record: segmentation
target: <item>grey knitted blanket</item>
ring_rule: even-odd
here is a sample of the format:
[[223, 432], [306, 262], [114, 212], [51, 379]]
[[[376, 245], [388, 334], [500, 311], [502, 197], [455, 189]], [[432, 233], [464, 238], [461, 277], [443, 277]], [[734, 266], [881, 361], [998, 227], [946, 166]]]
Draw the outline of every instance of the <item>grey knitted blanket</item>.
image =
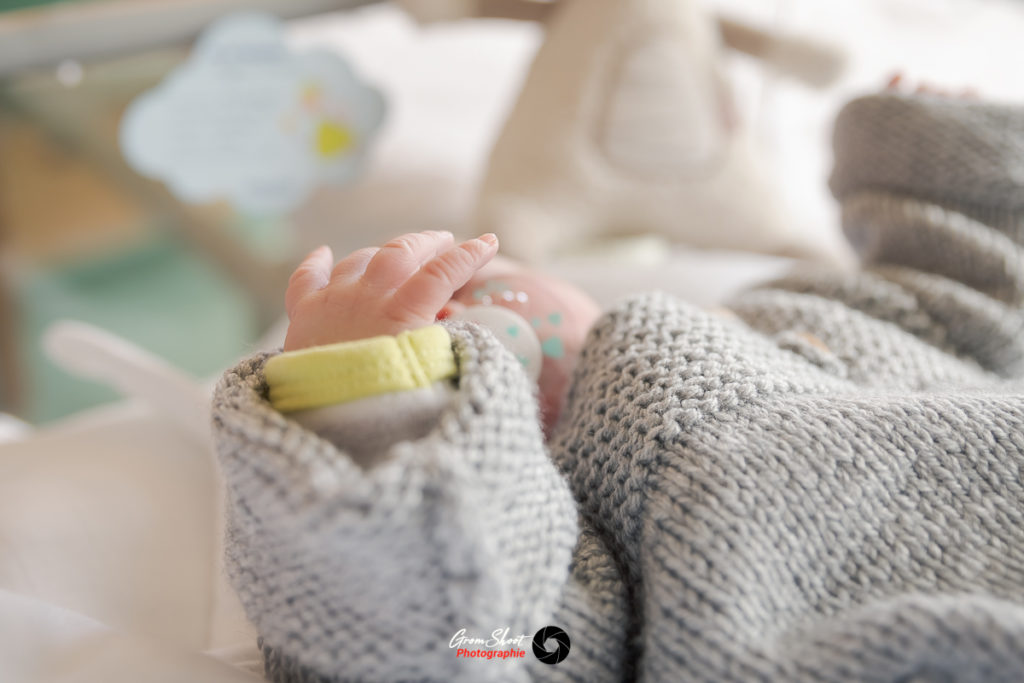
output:
[[[429, 436], [393, 445], [382, 464], [366, 470], [330, 443], [269, 408], [259, 356], [226, 373], [215, 395], [214, 422], [229, 493], [228, 565], [233, 583], [260, 634], [269, 678], [275, 681], [419, 680], [584, 681], [1024, 681], [1024, 247], [1024, 115], [1010, 107], [887, 95], [855, 100], [838, 117], [832, 187], [842, 206], [844, 229], [864, 256], [864, 270], [854, 273], [804, 271], [744, 294], [732, 304], [736, 318], [704, 312], [660, 293], [633, 298], [606, 315], [590, 334], [562, 419], [549, 445], [543, 443], [528, 384], [514, 358], [481, 328], [451, 325], [460, 371], [456, 396]], [[458, 635], [487, 638], [497, 629], [530, 636], [549, 624], [560, 627], [572, 641], [565, 660], [547, 665], [520, 639], [496, 648], [526, 651], [525, 658], [459, 658], [451, 644]]]

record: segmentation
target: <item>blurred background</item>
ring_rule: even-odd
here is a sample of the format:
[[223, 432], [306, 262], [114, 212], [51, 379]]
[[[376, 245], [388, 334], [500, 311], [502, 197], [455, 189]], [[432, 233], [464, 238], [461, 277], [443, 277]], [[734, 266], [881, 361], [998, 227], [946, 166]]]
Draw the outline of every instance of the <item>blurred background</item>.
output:
[[[326, 241], [340, 254], [407, 230], [445, 227], [472, 233], [467, 221], [489, 151], [545, 32], [534, 22], [482, 19], [420, 25], [394, 4], [332, 0], [230, 1], [224, 0], [0, 0], [0, 412], [32, 424], [45, 424], [115, 398], [115, 392], [99, 383], [75, 377], [53, 363], [43, 351], [42, 334], [52, 322], [71, 317], [113, 332], [198, 378], [209, 378], [252, 349], [282, 315], [282, 285], [304, 251]], [[321, 185], [290, 210], [271, 214], [244, 211], [226, 201], [182, 202], [161, 182], [144, 177], [127, 163], [117, 138], [126, 107], [188, 59], [194, 39], [215, 19], [242, 9], [266, 10], [285, 20], [288, 45], [296, 50], [322, 48], [340, 54], [387, 102], [388, 114], [356, 177], [340, 185]], [[1024, 4], [1013, 0], [773, 0], [706, 0], [706, 9], [768, 31], [805, 36], [835, 49], [845, 59], [842, 74], [829, 84], [813, 88], [781, 77], [751, 56], [729, 51], [721, 56], [741, 115], [753, 129], [797, 221], [835, 233], [835, 215], [826, 190], [829, 122], [843, 99], [878, 87], [894, 70], [953, 89], [965, 84], [990, 97], [1020, 101]]]
[[[598, 238], [586, 248], [565, 251], [544, 266], [586, 289], [603, 305], [626, 293], [659, 288], [701, 305], [715, 305], [733, 291], [792, 266], [794, 253], [841, 267], [849, 260], [828, 188], [831, 122], [845, 100], [880, 89], [894, 72], [954, 93], [968, 86], [984, 98], [1024, 103], [1024, 0], [524, 0], [0, 0], [0, 681], [156, 681], [207, 681], [262, 680], [255, 634], [226, 584], [221, 543], [224, 503], [208, 427], [211, 383], [240, 357], [283, 341], [283, 291], [289, 272], [309, 249], [326, 242], [340, 255], [414, 229], [450, 229], [465, 237], [482, 231], [479, 206], [525, 178], [521, 229], [548, 238], [564, 224], [531, 209], [553, 197]], [[603, 206], [604, 188], [570, 176], [610, 178], [638, 219], [666, 159], [673, 171], [659, 223], [619, 240]], [[106, 630], [149, 637], [168, 649], [154, 660], [154, 649], [97, 643], [93, 636]], [[653, 40], [622, 40], [618, 18], [645, 13]], [[713, 163], [693, 174], [693, 156], [710, 150]], [[210, 652], [223, 661], [180, 659], [185, 652]], [[252, 114], [269, 108], [274, 126], [262, 128]], [[578, 164], [559, 176], [558, 154]], [[517, 236], [514, 226], [501, 235], [506, 252]]]

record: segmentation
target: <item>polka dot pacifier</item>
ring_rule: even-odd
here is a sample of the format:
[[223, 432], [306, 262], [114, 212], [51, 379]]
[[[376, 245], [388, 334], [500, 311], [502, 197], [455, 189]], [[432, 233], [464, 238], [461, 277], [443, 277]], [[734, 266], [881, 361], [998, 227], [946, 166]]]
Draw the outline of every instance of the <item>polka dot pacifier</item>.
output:
[[537, 382], [540, 375], [544, 356], [539, 338], [529, 322], [510, 309], [497, 305], [475, 305], [467, 308], [451, 317], [455, 320], [464, 320], [477, 323], [490, 329], [499, 341], [516, 356], [533, 382]]
[[473, 321], [488, 327], [495, 335], [517, 358], [536, 385], [540, 411], [546, 432], [550, 433], [558, 419], [570, 382], [573, 369], [589, 329], [600, 313], [599, 308], [585, 293], [568, 283], [509, 261], [497, 258], [453, 296], [445, 317]]

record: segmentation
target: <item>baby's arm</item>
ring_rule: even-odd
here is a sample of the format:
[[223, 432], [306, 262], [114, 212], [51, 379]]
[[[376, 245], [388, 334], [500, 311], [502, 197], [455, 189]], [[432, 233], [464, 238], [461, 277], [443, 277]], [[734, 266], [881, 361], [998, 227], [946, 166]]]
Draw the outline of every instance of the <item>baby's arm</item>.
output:
[[284, 298], [290, 322], [282, 355], [270, 360], [265, 368], [271, 404], [303, 426], [335, 444], [366, 468], [385, 455], [390, 444], [427, 435], [450, 400], [456, 368], [448, 334], [438, 326], [429, 327], [454, 293], [496, 255], [497, 242], [492, 234], [455, 246], [451, 232], [427, 231], [402, 235], [381, 246], [356, 251], [335, 264], [330, 248], [323, 246], [309, 254], [292, 275]]
[[497, 253], [498, 243], [494, 235], [488, 235], [454, 246], [452, 233], [429, 231], [404, 235], [388, 242], [383, 247], [358, 250], [334, 265], [331, 250], [322, 246], [309, 255], [293, 274], [286, 295], [286, 307], [290, 322], [284, 349], [290, 351], [315, 346], [401, 333], [434, 323], [437, 314], [460, 288]]
[[[377, 465], [367, 468], [342, 449], [271, 407], [264, 355], [246, 361], [225, 375], [215, 397], [214, 418], [218, 448], [228, 487], [227, 571], [260, 635], [269, 677], [276, 681], [342, 680], [479, 679], [491, 674], [508, 681], [561, 672], [615, 679], [623, 658], [615, 650], [624, 646], [625, 604], [616, 570], [602, 544], [590, 533], [577, 538], [577, 514], [569, 489], [547, 456], [530, 387], [516, 359], [485, 330], [464, 323], [448, 326], [459, 379], [422, 436], [400, 439], [368, 458]], [[321, 345], [403, 333], [432, 323], [437, 310], [496, 250], [489, 238], [454, 246], [446, 233], [421, 233], [373, 250], [359, 251], [334, 266], [326, 249], [312, 253], [292, 278], [286, 302], [291, 320], [286, 347], [296, 351], [315, 344], [314, 353], [330, 353]], [[517, 644], [528, 656], [522, 660], [497, 662], [461, 657], [449, 644], [462, 628], [468, 637], [484, 637], [509, 627], [509, 636], [529, 635], [552, 623], [571, 631], [577, 648], [572, 660], [556, 670], [538, 663], [528, 641]], [[612, 638], [611, 650], [588, 657], [585, 642]], [[376, 425], [389, 416], [371, 406], [366, 419]], [[365, 406], [373, 397], [351, 403]]]

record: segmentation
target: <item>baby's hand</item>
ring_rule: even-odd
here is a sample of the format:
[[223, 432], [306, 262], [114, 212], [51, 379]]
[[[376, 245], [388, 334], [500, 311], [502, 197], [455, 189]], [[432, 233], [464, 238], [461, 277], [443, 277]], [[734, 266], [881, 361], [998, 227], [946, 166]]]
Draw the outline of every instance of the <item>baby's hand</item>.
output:
[[492, 233], [455, 246], [452, 233], [428, 231], [407, 234], [389, 241], [383, 247], [359, 249], [334, 265], [331, 249], [325, 246], [312, 251], [291, 276], [286, 294], [286, 307], [290, 322], [284, 347], [286, 351], [383, 335], [392, 335], [434, 323], [438, 313], [448, 302], [498, 251], [498, 240]]

